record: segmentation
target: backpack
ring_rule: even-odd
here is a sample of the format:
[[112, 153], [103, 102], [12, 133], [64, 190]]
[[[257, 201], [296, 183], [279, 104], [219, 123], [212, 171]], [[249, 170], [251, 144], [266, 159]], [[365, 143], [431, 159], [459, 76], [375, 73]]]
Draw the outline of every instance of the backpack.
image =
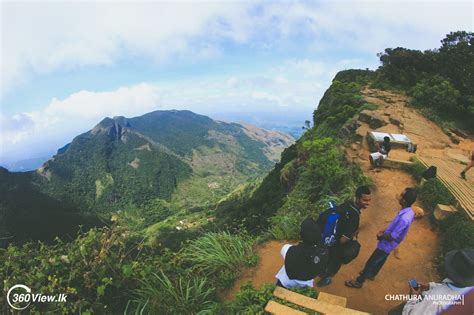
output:
[[326, 269], [329, 258], [328, 249], [322, 244], [312, 246], [301, 243], [289, 248], [285, 257], [285, 270], [289, 279], [296, 280], [307, 281], [313, 279], [324, 272]]
[[343, 264], [347, 264], [353, 260], [357, 257], [360, 251], [361, 246], [359, 242], [356, 240], [350, 240], [350, 241], [342, 246], [341, 247], [341, 260]]
[[337, 239], [336, 233], [337, 235], [337, 224], [339, 220], [341, 214], [337, 207], [331, 201], [330, 208], [321, 213], [317, 220], [318, 225], [319, 224], [322, 231], [322, 241], [325, 246], [330, 247], [335, 246]]
[[428, 169], [423, 172], [422, 177], [427, 180], [432, 179], [430, 178], [435, 178], [437, 174], [437, 170], [436, 166], [430, 166]]

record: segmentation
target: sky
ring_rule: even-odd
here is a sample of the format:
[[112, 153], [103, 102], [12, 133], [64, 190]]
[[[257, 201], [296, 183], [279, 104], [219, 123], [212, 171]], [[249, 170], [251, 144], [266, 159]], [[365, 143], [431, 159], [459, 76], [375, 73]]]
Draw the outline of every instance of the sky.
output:
[[91, 129], [103, 118], [116, 116], [135, 117], [154, 110], [187, 109], [203, 114], [264, 112], [287, 113], [307, 113], [308, 120], [337, 71], [348, 69], [376, 69], [379, 65], [377, 54], [387, 48], [403, 47], [422, 50], [437, 48], [447, 33], [458, 30], [473, 31], [474, 1], [190, 1], [103, 1], [0, 1], [0, 72], [0, 164], [49, 154], [72, 140], [74, 136]]

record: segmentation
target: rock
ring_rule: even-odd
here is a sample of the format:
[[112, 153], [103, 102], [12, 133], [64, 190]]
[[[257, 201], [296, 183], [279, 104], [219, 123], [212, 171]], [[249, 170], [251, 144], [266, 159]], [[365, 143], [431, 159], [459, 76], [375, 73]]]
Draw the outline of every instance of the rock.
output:
[[435, 219], [439, 221], [444, 219], [450, 215], [458, 211], [457, 210], [457, 209], [451, 206], [447, 205], [437, 204], [434, 211], [434, 215]]
[[449, 131], [460, 137], [464, 139], [468, 138], [468, 135], [464, 132], [461, 130], [457, 128], [450, 128]]
[[405, 160], [401, 160], [390, 158], [388, 158], [384, 161], [383, 166], [384, 168], [399, 169], [404, 169], [409, 166], [413, 164], [413, 162]]
[[450, 139], [454, 144], [458, 144], [460, 143], [460, 139], [454, 134], [453, 133], [449, 133], [449, 135], [448, 135]]
[[347, 137], [355, 133], [360, 124], [358, 124], [356, 120], [354, 120], [349, 123], [343, 126], [339, 132], [340, 135], [344, 137]]
[[358, 141], [362, 141], [364, 139], [366, 132], [365, 128], [358, 128], [355, 132], [355, 139]]
[[354, 151], [358, 151], [360, 149], [358, 145], [354, 143], [352, 144], [351, 145], [351, 149]]
[[381, 115], [390, 117], [392, 115], [390, 114], [391, 113], [385, 112]]
[[381, 116], [375, 113], [373, 113], [371, 117], [369, 122], [369, 126], [373, 129], [376, 129], [381, 127], [385, 125], [386, 125], [386, 123]]
[[397, 116], [390, 116], [389, 120], [391, 124], [398, 126], [400, 126], [401, 122], [401, 118]]
[[369, 123], [372, 115], [373, 113], [371, 111], [367, 110], [362, 110], [359, 115], [358, 120], [364, 122]]
[[404, 132], [404, 125], [405, 124], [401, 123], [399, 125], [399, 131], [402, 135]]

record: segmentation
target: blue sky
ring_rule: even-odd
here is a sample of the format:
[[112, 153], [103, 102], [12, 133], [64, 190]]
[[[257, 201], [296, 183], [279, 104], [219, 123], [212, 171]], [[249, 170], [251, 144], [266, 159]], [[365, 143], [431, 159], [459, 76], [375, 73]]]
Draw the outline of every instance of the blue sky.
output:
[[188, 109], [205, 114], [224, 112], [293, 112], [311, 113], [334, 76], [340, 70], [352, 68], [376, 68], [379, 64], [376, 54], [388, 47], [404, 47], [423, 50], [439, 47], [439, 41], [450, 31], [473, 30], [473, 1], [337, 1], [283, 2], [271, 1], [167, 2], [147, 1], [115, 3], [111, 1], [91, 2], [60, 1], [46, 2], [39, 1], [21, 2], [1, 2], [0, 162], [31, 158], [50, 152], [70, 141], [73, 136], [90, 129], [105, 116], [136, 116], [158, 109]]

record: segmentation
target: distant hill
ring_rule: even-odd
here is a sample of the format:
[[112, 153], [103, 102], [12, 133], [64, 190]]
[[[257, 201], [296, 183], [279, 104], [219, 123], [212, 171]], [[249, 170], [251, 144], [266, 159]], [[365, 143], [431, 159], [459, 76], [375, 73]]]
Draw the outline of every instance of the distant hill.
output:
[[14, 161], [15, 162], [5, 162], [1, 164], [0, 165], [5, 168], [12, 172], [22, 172], [34, 170], [40, 167], [43, 163], [49, 159], [51, 155], [49, 156], [45, 156], [27, 159]]
[[278, 132], [268, 132], [258, 128], [232, 123], [223, 123], [189, 111], [170, 110], [153, 112], [134, 118], [117, 117], [104, 119], [91, 130], [76, 137], [73, 141], [62, 148], [36, 171], [20, 173], [9, 172], [4, 168], [0, 174], [0, 210], [7, 223], [2, 228], [13, 234], [20, 221], [30, 221], [32, 213], [38, 214], [37, 219], [43, 214], [47, 217], [57, 214], [67, 214], [78, 223], [99, 222], [90, 218], [103, 218], [115, 211], [157, 200], [161, 200], [178, 208], [199, 206], [214, 202], [233, 190], [236, 186], [269, 170], [278, 159], [282, 150], [294, 142], [293, 138]]

